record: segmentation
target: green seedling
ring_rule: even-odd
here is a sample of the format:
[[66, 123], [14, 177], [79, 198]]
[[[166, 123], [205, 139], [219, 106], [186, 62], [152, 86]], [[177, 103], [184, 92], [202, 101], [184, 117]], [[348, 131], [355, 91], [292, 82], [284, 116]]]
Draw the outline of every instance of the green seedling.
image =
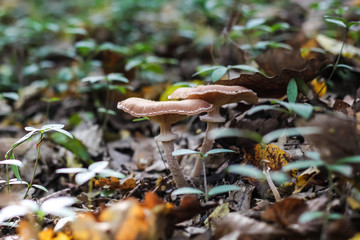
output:
[[17, 178], [21, 178], [20, 177], [18, 170], [18, 167], [22, 167], [23, 165], [21, 161], [13, 159], [10, 159], [6, 160], [0, 161], [0, 164], [5, 165], [6, 165], [6, 181], [2, 180], [0, 180], [0, 183], [5, 182], [6, 182], [7, 187], [7, 191], [9, 194], [10, 188], [10, 184], [9, 175], [8, 166], [9, 164], [12, 168]]
[[[329, 23], [335, 24], [339, 27], [344, 30], [343, 38], [341, 47], [339, 53], [335, 62], [332, 66], [332, 71], [329, 76], [327, 81], [330, 82], [336, 70], [341, 67], [344, 68], [352, 69], [349, 65], [339, 64], [340, 59], [342, 55], [343, 50], [346, 43], [346, 39], [351, 27], [355, 26], [360, 24], [360, 21], [348, 21], [344, 18], [335, 16], [331, 16], [327, 15], [325, 17], [324, 15], [324, 20]], [[322, 91], [325, 86], [325, 84], [316, 94], [317, 97]]]
[[199, 194], [204, 195], [205, 199], [205, 201], [208, 201], [208, 198], [214, 195], [227, 192], [232, 191], [240, 190], [240, 188], [236, 186], [232, 185], [223, 185], [215, 187], [208, 192], [207, 186], [206, 169], [205, 163], [208, 156], [213, 154], [226, 153], [230, 153], [228, 152], [234, 153], [235, 151], [227, 149], [213, 149], [204, 154], [199, 151], [196, 151], [188, 149], [178, 149], [180, 150], [173, 151], [172, 155], [175, 156], [187, 155], [194, 154], [200, 155], [203, 164], [204, 182], [204, 192], [198, 189], [189, 187], [180, 188], [176, 190], [172, 193], [173, 196], [181, 194]]
[[327, 238], [327, 232], [330, 220], [335, 219], [342, 217], [341, 215], [335, 213], [331, 213], [331, 203], [332, 195], [334, 190], [334, 186], [332, 176], [334, 172], [338, 173], [351, 179], [353, 170], [351, 164], [360, 164], [360, 155], [342, 158], [338, 160], [333, 163], [328, 163], [320, 159], [320, 154], [315, 152], [309, 152], [305, 155], [311, 160], [300, 161], [296, 161], [288, 164], [281, 169], [284, 171], [288, 171], [294, 169], [303, 169], [308, 168], [312, 166], [323, 166], [327, 170], [328, 176], [329, 187], [328, 192], [328, 201], [326, 207], [325, 212], [320, 212], [316, 211], [306, 212], [300, 216], [300, 222], [303, 223], [319, 218], [323, 218], [323, 226], [321, 235], [321, 239], [324, 240]]
[[269, 101], [273, 104], [280, 104], [283, 108], [276, 106], [264, 105], [256, 106], [249, 110], [247, 114], [250, 115], [260, 111], [267, 110], [275, 110], [286, 113], [290, 115], [294, 115], [297, 114], [301, 116], [301, 117], [305, 119], [309, 119], [311, 116], [314, 110], [318, 110], [318, 111], [322, 110], [321, 108], [312, 106], [313, 105], [307, 104], [298, 103], [290, 102], [286, 102], [274, 99], [273, 99]]
[[75, 217], [75, 212], [69, 207], [73, 204], [76, 203], [76, 199], [69, 197], [60, 197], [56, 198], [51, 198], [45, 201], [41, 204], [39, 204], [33, 200], [25, 199], [19, 202], [16, 202], [1, 209], [0, 214], [0, 225], [10, 225], [3, 222], [16, 217], [23, 216], [30, 214], [35, 214], [37, 218], [37, 221], [41, 227], [44, 217], [49, 214], [56, 216], [63, 217]]
[[126, 177], [124, 174], [117, 172], [111, 169], [105, 168], [108, 166], [109, 162], [105, 161], [99, 161], [101, 162], [96, 162], [92, 164], [87, 168], [63, 168], [56, 170], [56, 173], [67, 174], [76, 174], [75, 177], [75, 181], [78, 185], [82, 185], [86, 182], [90, 182], [88, 184], [89, 188], [88, 192], [89, 198], [89, 205], [91, 205], [92, 192], [93, 188], [93, 179], [95, 176], [104, 177], [114, 177], [121, 178], [121, 179]]
[[49, 118], [49, 116], [50, 106], [52, 102], [57, 102], [61, 100], [61, 99], [57, 97], [52, 97], [54, 98], [42, 98], [41, 100], [47, 103], [45, 118], [47, 121]]
[[230, 79], [230, 70], [234, 69], [239, 70], [251, 72], [259, 72], [259, 70], [251, 66], [247, 65], [230, 65], [228, 66], [216, 66], [206, 67], [203, 69], [202, 69], [191, 76], [194, 76], [201, 75], [212, 72], [211, 73], [211, 79], [214, 83], [215, 82], [219, 80], [226, 74], [228, 74], [228, 79]]
[[104, 88], [106, 89], [105, 106], [103, 107], [98, 107], [98, 112], [104, 114], [104, 116], [102, 128], [104, 130], [106, 126], [108, 121], [109, 115], [114, 115], [116, 114], [113, 110], [109, 109], [111, 100], [111, 90], [115, 90], [123, 94], [126, 93], [126, 87], [120, 85], [114, 84], [115, 82], [120, 83], [125, 83], [125, 84], [129, 82], [128, 80], [123, 74], [119, 73], [112, 73], [105, 76], [90, 76], [82, 79], [81, 81], [90, 83], [92, 88], [95, 90], [99, 90]]
[[[27, 141], [34, 136], [40, 134], [40, 137], [38, 142], [36, 146], [37, 150], [37, 154], [33, 173], [32, 178], [29, 184], [26, 192], [24, 196], [24, 200], [28, 195], [28, 193], [30, 189], [33, 185], [33, 181], [35, 177], [36, 172], [38, 163], [40, 157], [40, 153], [42, 142], [44, 139], [45, 133], [49, 132], [50, 131], [55, 131], [63, 134], [69, 137], [69, 138], [73, 138], [72, 134], [62, 128], [65, 126], [62, 124], [48, 124], [50, 125], [45, 125], [41, 128], [39, 129], [31, 127], [25, 127], [25, 130], [30, 132], [23, 137], [14, 143], [10, 149], [6, 154], [5, 157], [7, 160], [10, 159], [15, 159], [14, 154], [14, 149], [26, 141]], [[14, 165], [12, 165], [12, 169], [13, 169], [15, 175], [20, 182], [21, 180], [19, 172], [18, 167]]]

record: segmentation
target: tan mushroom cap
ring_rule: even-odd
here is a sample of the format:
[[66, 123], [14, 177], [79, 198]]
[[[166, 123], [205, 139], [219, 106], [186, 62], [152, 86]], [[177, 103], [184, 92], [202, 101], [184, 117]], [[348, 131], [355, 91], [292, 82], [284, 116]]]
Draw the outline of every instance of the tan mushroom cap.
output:
[[201, 121], [212, 122], [224, 122], [225, 118], [220, 115], [220, 107], [225, 104], [239, 102], [244, 101], [250, 104], [256, 104], [258, 100], [257, 94], [251, 90], [241, 86], [210, 85], [203, 85], [192, 88], [188, 87], [178, 88], [167, 98], [172, 99], [201, 99], [206, 101], [214, 105], [213, 111], [208, 112], [208, 114], [200, 117]]
[[213, 109], [213, 105], [203, 100], [199, 99], [191, 99], [179, 101], [155, 101], [139, 98], [132, 97], [118, 103], [117, 107], [130, 114], [136, 117], [148, 117], [152, 120], [160, 124], [160, 135], [156, 139], [160, 141], [169, 141], [175, 139], [176, 135], [171, 132], [171, 124], [175, 123], [187, 116], [199, 114], [204, 112], [208, 112]]
[[192, 88], [188, 87], [178, 88], [167, 98], [172, 99], [201, 99], [206, 101], [216, 106], [220, 106], [225, 104], [237, 102], [242, 101], [242, 100], [251, 104], [256, 104], [258, 100], [257, 94], [251, 90], [241, 86], [232, 86], [218, 85], [203, 85]]

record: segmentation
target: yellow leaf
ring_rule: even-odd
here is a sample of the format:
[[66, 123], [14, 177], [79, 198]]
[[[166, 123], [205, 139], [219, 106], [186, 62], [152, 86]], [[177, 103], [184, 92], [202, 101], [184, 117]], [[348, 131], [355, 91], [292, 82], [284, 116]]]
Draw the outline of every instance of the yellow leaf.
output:
[[327, 90], [326, 82], [324, 80], [320, 81], [319, 82], [316, 78], [311, 81], [311, 84], [315, 93], [320, 97], [324, 96], [326, 94]]
[[348, 198], [347, 196], [347, 201], [351, 209], [356, 210], [360, 210], [360, 204], [357, 200], [350, 196]]
[[313, 166], [306, 170], [301, 174], [297, 177], [297, 181], [295, 185], [295, 189], [292, 194], [298, 193], [302, 191], [302, 190], [313, 178], [316, 175], [320, 172], [318, 168]]

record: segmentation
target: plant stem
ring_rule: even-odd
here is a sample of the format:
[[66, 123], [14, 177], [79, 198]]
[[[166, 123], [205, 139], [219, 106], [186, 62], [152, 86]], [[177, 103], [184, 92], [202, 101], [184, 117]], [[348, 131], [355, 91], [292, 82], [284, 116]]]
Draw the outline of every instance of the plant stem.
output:
[[206, 169], [205, 162], [206, 158], [204, 157], [202, 157], [203, 168], [204, 180], [204, 186], [205, 198], [205, 202], [209, 201], [208, 200], [208, 195], [207, 184]]
[[88, 196], [88, 205], [91, 206], [92, 204], [92, 199], [93, 183], [93, 179], [92, 177], [89, 181], [88, 187], [89, 185]]
[[[328, 79], [329, 82], [331, 80], [336, 70], [339, 63], [339, 61], [342, 55], [343, 49], [345, 45], [347, 35], [349, 28], [346, 28], [345, 31], [343, 38], [342, 44], [337, 58], [333, 67], [332, 73], [331, 71], [329, 78]], [[317, 96], [318, 98], [318, 96], [322, 91], [325, 88], [326, 84], [316, 93], [315, 99]]]
[[[209, 137], [209, 132], [213, 129], [217, 128], [218, 124], [219, 123], [209, 122], [207, 123], [207, 127], [205, 135], [200, 152], [203, 154], [205, 154], [212, 149], [213, 146], [214, 140]], [[200, 176], [203, 168], [203, 161], [201, 156], [197, 156], [199, 157], [196, 159], [195, 165], [191, 174], [191, 178], [196, 178]]]
[[33, 173], [32, 178], [29, 185], [28, 186], [27, 190], [24, 196], [24, 199], [26, 199], [29, 191], [31, 189], [33, 181], [35, 177], [36, 172], [38, 163], [40, 156], [40, 151], [43, 137], [44, 133], [42, 132], [40, 136], [40, 138], [38, 146], [37, 156], [35, 162], [34, 169]]
[[171, 141], [162, 141], [163, 148], [165, 153], [169, 168], [171, 172], [175, 183], [178, 188], [185, 187], [189, 186], [189, 185], [185, 178], [177, 161], [175, 157], [171, 155], [174, 150], [174, 142], [173, 140]]
[[327, 238], [327, 232], [329, 224], [329, 220], [331, 207], [331, 202], [333, 190], [333, 186], [332, 171], [331, 169], [327, 169], [328, 171], [328, 179], [329, 183], [328, 196], [324, 217], [322, 229], [320, 240], [326, 240]]
[[9, 175], [8, 166], [6, 163], [6, 176], [7, 190], [8, 195], [10, 191], [9, 179]]

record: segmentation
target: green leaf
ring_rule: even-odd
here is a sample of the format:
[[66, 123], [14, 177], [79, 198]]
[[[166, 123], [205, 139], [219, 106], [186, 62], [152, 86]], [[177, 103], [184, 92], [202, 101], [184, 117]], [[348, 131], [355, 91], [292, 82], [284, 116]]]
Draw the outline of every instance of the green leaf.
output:
[[307, 120], [311, 115], [314, 107], [312, 105], [299, 103], [290, 103], [278, 100], [271, 100], [272, 103], [276, 103], [280, 104], [289, 110], [295, 112]]
[[319, 218], [323, 218], [324, 216], [324, 212], [318, 211], [309, 211], [307, 212], [306, 212], [301, 215], [300, 215], [299, 219], [299, 223], [302, 224], [306, 223]]
[[295, 169], [303, 169], [308, 168], [312, 166], [320, 166], [324, 165], [324, 162], [320, 161], [312, 160], [299, 160], [297, 161], [291, 162], [286, 165], [282, 167], [282, 171], [286, 172]]
[[356, 155], [358, 156], [353, 156], [342, 158], [336, 161], [336, 164], [356, 163], [360, 163], [360, 155]]
[[313, 160], [321, 161], [320, 153], [318, 152], [307, 152], [306, 151], [305, 156]]
[[344, 28], [347, 28], [346, 21], [345, 19], [339, 17], [325, 16], [323, 17], [326, 19], [323, 19], [327, 22], [332, 23]]
[[228, 67], [231, 69], [237, 69], [245, 71], [254, 72], [258, 72], [260, 71], [256, 68], [248, 65], [233, 65]]
[[102, 177], [114, 177], [122, 179], [127, 177], [123, 174], [114, 170], [110, 169], [103, 169], [99, 171], [98, 170], [98, 174]]
[[190, 155], [191, 154], [200, 154], [200, 152], [199, 151], [195, 151], [190, 149], [179, 149], [177, 150], [176, 150], [172, 152], [172, 156]]
[[326, 165], [326, 167], [330, 170], [334, 172], [337, 172], [347, 177], [351, 177], [352, 173], [352, 166], [348, 165], [337, 164], [334, 164], [330, 165]]
[[318, 134], [322, 132], [320, 127], [298, 127], [296, 128], [279, 129], [274, 131], [273, 131], [265, 135], [264, 134], [263, 141], [265, 143], [269, 143], [282, 136], [286, 136], [288, 137], [292, 136], [305, 135]]
[[92, 172], [97, 173], [101, 170], [105, 169], [109, 164], [109, 162], [107, 161], [100, 161], [98, 162], [92, 163], [88, 168], [88, 170]]
[[85, 40], [87, 41], [82, 41], [76, 42], [75, 47], [80, 53], [80, 54], [84, 55], [88, 55], [91, 51], [95, 50], [96, 46], [96, 45], [95, 41], [91, 40]]
[[236, 151], [228, 149], [213, 149], [204, 154], [205, 157], [209, 156], [207, 155], [222, 153], [226, 153], [227, 151], [227, 153], [231, 152], [232, 153], [236, 153]]
[[228, 172], [245, 176], [249, 177], [253, 177], [257, 179], [265, 179], [265, 177], [261, 170], [258, 169], [251, 165], [246, 165], [248, 164], [242, 165], [238, 164], [240, 165], [233, 165], [229, 166], [226, 170]]
[[309, 89], [308, 85], [307, 85], [303, 79], [297, 78], [296, 81], [298, 88], [298, 90], [306, 96], [308, 95]]
[[134, 122], [144, 121], [145, 120], [149, 120], [149, 117], [140, 117], [142, 118], [138, 118], [131, 120]]
[[82, 173], [78, 173], [75, 177], [75, 181], [78, 185], [82, 185], [84, 183], [88, 181], [94, 177], [95, 177], [96, 174], [93, 172], [80, 172]]
[[44, 186], [36, 184], [32, 184], [32, 187], [37, 188], [43, 191], [48, 192], [48, 191]]
[[280, 185], [285, 182], [289, 180], [288, 174], [287, 174], [283, 172], [277, 171], [270, 171], [270, 175], [272, 180], [276, 183]]
[[65, 135], [71, 139], [73, 139], [73, 135], [69, 132], [63, 129], [59, 128], [57, 128], [53, 129], [53, 130]]
[[242, 137], [250, 139], [260, 143], [261, 141], [262, 143], [262, 136], [259, 134], [253, 131], [237, 129], [233, 128], [220, 128], [218, 129], [214, 129], [210, 131], [209, 136], [210, 138], [215, 139], [231, 137]]
[[341, 68], [350, 69], [348, 70], [353, 70], [353, 67], [349, 65], [345, 64], [338, 64], [336, 67], [336, 69]]
[[109, 79], [111, 81], [119, 81], [124, 83], [128, 83], [130, 81], [127, 78], [120, 73], [112, 73], [107, 75], [107, 79]]
[[92, 84], [96, 82], [102, 81], [105, 80], [105, 76], [89, 76], [84, 78], [83, 79], [82, 77], [81, 82], [90, 82]]
[[87, 172], [87, 169], [83, 168], [59, 168], [61, 169], [57, 169], [56, 172], [57, 173], [72, 174], [76, 173]]
[[18, 166], [12, 165], [11, 166], [12, 170], [14, 174], [18, 181], [22, 181], [19, 171]]
[[355, 25], [360, 25], [360, 21], [352, 21], [348, 23], [347, 26], [349, 28], [350, 28]]
[[19, 167], [23, 167], [23, 163], [19, 160], [13, 159], [6, 159], [8, 160], [4, 160], [0, 161], [0, 165], [1, 164], [11, 165]]
[[128, 71], [133, 68], [136, 67], [140, 66], [143, 62], [142, 60], [138, 59], [132, 59], [130, 60], [129, 60], [125, 66], [125, 70]]
[[252, 115], [253, 114], [260, 111], [273, 110], [282, 111], [280, 112], [285, 112], [283, 108], [281, 108], [271, 105], [261, 105], [253, 107], [247, 112], [248, 115]]
[[181, 188], [174, 190], [171, 194], [171, 196], [174, 196], [186, 194], [192, 194], [203, 195], [204, 193], [204, 192], [198, 189], [189, 187], [183, 187], [185, 188]]
[[215, 70], [216, 69], [222, 66], [211, 66], [213, 67], [209, 67], [202, 69], [203, 70], [197, 72], [192, 75], [192, 77], [199, 75], [203, 73], [204, 73]]
[[298, 95], [298, 90], [296, 82], [294, 78], [292, 78], [289, 82], [287, 88], [287, 97], [289, 102], [295, 103]]
[[238, 191], [242, 189], [237, 186], [233, 185], [220, 185], [222, 186], [217, 186], [213, 188], [208, 192], [208, 196], [213, 196], [219, 194], [225, 193], [231, 191]]
[[228, 70], [229, 69], [223, 66], [221, 66], [219, 67], [212, 72], [211, 78], [213, 82], [217, 81], [222, 77], [225, 75]]

